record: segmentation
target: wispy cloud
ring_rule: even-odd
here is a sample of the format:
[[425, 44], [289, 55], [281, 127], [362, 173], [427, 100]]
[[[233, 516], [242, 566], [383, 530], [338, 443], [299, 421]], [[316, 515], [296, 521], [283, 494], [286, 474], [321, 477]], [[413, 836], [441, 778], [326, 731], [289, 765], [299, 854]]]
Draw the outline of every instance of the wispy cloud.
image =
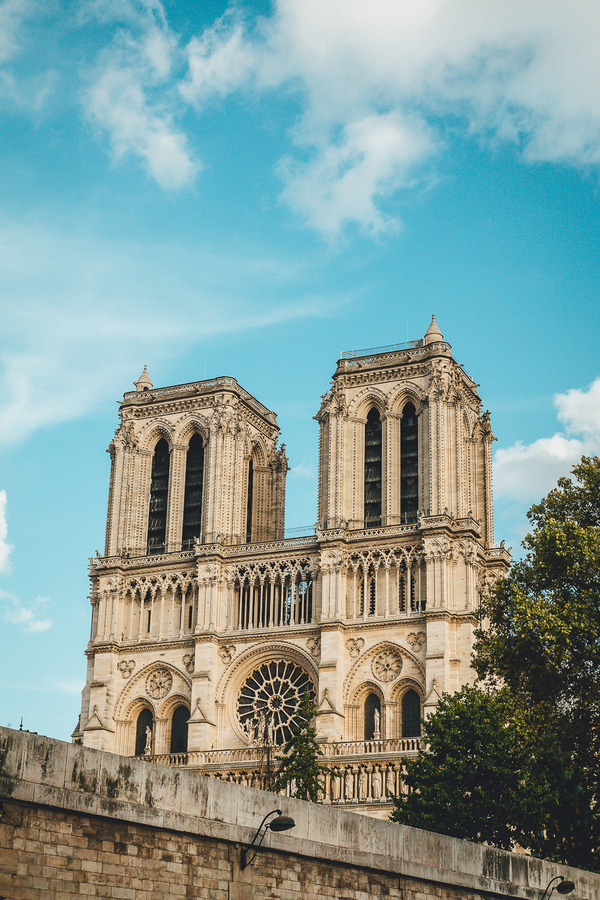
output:
[[[298, 273], [298, 263], [274, 258], [260, 258], [238, 252], [231, 256], [215, 248], [181, 241], [177, 247], [160, 243], [141, 244], [82, 237], [65, 230], [11, 220], [0, 220], [0, 301], [4, 315], [0, 344], [0, 443], [15, 444], [45, 425], [66, 421], [92, 409], [109, 391], [119, 395], [146, 359], [166, 359], [218, 334], [237, 333], [307, 318], [323, 318], [340, 308], [335, 299], [301, 293], [281, 299], [282, 290]], [[164, 303], [165, 297], [177, 297], [177, 315]]]
[[9, 557], [12, 547], [7, 541], [8, 533], [6, 514], [7, 497], [6, 492], [3, 488], [0, 492], [0, 572], [5, 571], [8, 566]]
[[[118, 158], [131, 154], [142, 160], [152, 178], [164, 189], [178, 189], [192, 184], [200, 165], [193, 155], [185, 135], [174, 123], [174, 101], [178, 95], [168, 89], [172, 84], [172, 68], [177, 49], [176, 37], [169, 31], [161, 5], [157, 3], [141, 7], [136, 17], [128, 4], [130, 29], [119, 28], [108, 46], [101, 53], [89, 87], [84, 93], [84, 105], [89, 118], [108, 133], [114, 155]], [[106, 17], [110, 12], [103, 3], [98, 9], [98, 15]], [[96, 8], [95, 4], [87, 10], [89, 14]]]
[[212, 96], [223, 96], [232, 91], [284, 91], [298, 100], [299, 117], [292, 136], [297, 149], [280, 167], [285, 183], [283, 198], [308, 224], [328, 234], [353, 221], [375, 232], [394, 226], [393, 219], [383, 216], [382, 204], [398, 187], [406, 187], [434, 147], [443, 154], [446, 121], [480, 136], [482, 142], [514, 141], [528, 160], [558, 160], [577, 165], [596, 165], [600, 160], [600, 56], [597, 51], [600, 5], [589, 0], [549, 4], [543, 0], [505, 0], [483, 4], [478, 0], [440, 0], [434, 4], [416, 0], [329, 0], [278, 0], [271, 16], [245, 22], [239, 14], [229, 14], [188, 44], [189, 74], [182, 86], [182, 97], [201, 106]]
[[564, 426], [564, 431], [556, 433], [550, 437], [541, 438], [530, 444], [519, 442], [508, 448], [501, 448], [496, 451], [494, 461], [494, 495], [499, 499], [520, 501], [527, 504], [539, 500], [554, 486], [559, 477], [569, 475], [571, 468], [584, 455], [600, 455], [600, 377], [586, 390], [574, 389], [555, 396], [554, 403], [558, 411], [557, 417]]
[[22, 627], [25, 632], [42, 632], [52, 628], [52, 621], [47, 618], [42, 618], [41, 613], [44, 607], [50, 602], [48, 598], [40, 596], [29, 606], [24, 605], [13, 595], [0, 589], [0, 600], [3, 604], [2, 614], [4, 619], [11, 624]]

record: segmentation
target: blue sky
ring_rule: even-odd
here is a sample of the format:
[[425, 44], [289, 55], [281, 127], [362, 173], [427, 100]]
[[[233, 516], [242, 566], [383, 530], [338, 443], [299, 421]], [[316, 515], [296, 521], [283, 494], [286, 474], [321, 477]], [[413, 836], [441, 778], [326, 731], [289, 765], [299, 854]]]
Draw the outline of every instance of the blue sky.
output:
[[287, 526], [309, 525], [316, 517], [317, 410], [341, 350], [379, 346], [423, 336], [433, 312], [459, 360], [476, 379], [495, 432], [496, 536], [517, 548], [527, 526], [524, 514], [582, 454], [600, 451], [600, 390], [599, 319], [600, 5], [593, 0], [287, 0], [244, 4], [167, 2], [5, 0], [0, 5], [0, 113], [3, 119], [0, 176], [0, 631], [0, 721], [67, 740], [77, 720], [89, 627], [87, 558], [103, 548], [109, 458], [105, 452], [117, 423], [117, 403], [146, 364], [156, 386], [230, 373], [277, 414], [290, 459]]

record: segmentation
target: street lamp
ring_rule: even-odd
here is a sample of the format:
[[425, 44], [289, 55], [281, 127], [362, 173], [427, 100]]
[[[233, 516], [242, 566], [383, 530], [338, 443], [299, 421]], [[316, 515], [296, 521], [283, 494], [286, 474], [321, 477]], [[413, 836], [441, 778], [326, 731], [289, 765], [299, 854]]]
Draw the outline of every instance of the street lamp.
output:
[[[573, 892], [575, 886], [573, 882], [569, 880], [565, 880], [562, 875], [558, 875], [551, 880], [547, 886], [542, 896], [541, 900], [545, 900], [546, 896], [550, 900], [551, 894], [555, 889], [560, 894], [565, 895]], [[558, 880], [558, 885], [552, 884]], [[550, 893], [548, 892], [551, 887]]]
[[[241, 870], [245, 869], [254, 859], [264, 839], [267, 829], [277, 832], [289, 830], [295, 826], [295, 822], [293, 818], [282, 815], [282, 810], [278, 809], [268, 812], [263, 819], [251, 843], [248, 847], [244, 847], [241, 852]], [[265, 824], [268, 818], [273, 815], [277, 816], [270, 823]], [[254, 854], [248, 859], [248, 855], [254, 847]]]

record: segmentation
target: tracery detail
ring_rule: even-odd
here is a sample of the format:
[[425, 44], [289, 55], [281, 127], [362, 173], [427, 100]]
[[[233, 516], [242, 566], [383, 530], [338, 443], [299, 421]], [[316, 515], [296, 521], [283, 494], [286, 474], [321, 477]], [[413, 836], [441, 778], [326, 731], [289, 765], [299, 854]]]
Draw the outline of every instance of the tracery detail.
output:
[[152, 699], [161, 699], [165, 697], [171, 689], [173, 682], [172, 674], [165, 668], [161, 668], [151, 673], [146, 680], [146, 692]]
[[291, 735], [291, 727], [298, 704], [304, 693], [308, 692], [314, 701], [315, 691], [310, 676], [302, 667], [295, 663], [278, 660], [263, 664], [248, 677], [241, 688], [237, 702], [237, 713], [239, 722], [251, 746], [262, 743], [266, 733], [268, 744], [283, 745]]
[[388, 683], [396, 679], [401, 674], [403, 662], [400, 654], [392, 650], [386, 650], [375, 656], [372, 662], [372, 669], [373, 673], [378, 680], [384, 683]]

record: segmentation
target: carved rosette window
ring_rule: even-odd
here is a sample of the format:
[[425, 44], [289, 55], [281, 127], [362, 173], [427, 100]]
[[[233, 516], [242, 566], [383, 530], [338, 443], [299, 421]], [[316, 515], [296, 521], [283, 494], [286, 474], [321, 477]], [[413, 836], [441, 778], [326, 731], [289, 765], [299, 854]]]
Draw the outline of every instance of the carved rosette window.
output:
[[284, 744], [290, 737], [294, 716], [300, 700], [306, 691], [314, 701], [315, 691], [311, 679], [307, 672], [297, 664], [280, 660], [263, 664], [247, 678], [240, 691], [237, 702], [237, 714], [240, 725], [252, 744], [272, 743], [278, 745]]
[[146, 681], [146, 691], [149, 696], [154, 699], [161, 699], [165, 697], [171, 689], [173, 682], [172, 674], [166, 669], [160, 669], [150, 674]]
[[396, 679], [401, 673], [403, 664], [401, 655], [393, 650], [388, 650], [380, 653], [373, 659], [372, 666], [373, 675], [381, 682], [388, 683]]

